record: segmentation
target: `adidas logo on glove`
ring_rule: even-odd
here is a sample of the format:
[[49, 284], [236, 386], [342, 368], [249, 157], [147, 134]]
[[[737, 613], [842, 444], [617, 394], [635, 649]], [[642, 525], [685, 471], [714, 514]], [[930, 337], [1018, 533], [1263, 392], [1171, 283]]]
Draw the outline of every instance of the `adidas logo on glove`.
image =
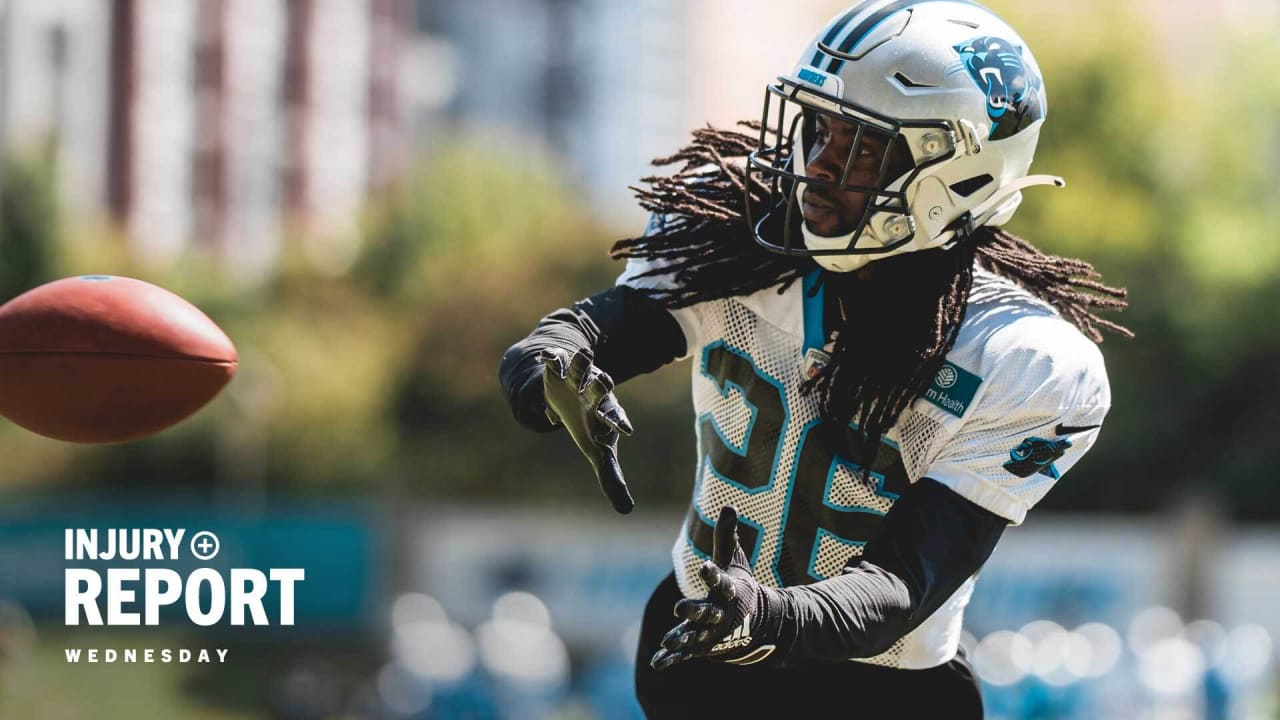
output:
[[732, 634], [720, 642], [713, 646], [710, 652], [713, 654], [750, 645], [752, 638], [750, 634], [750, 626], [751, 617], [748, 615], [744, 620], [742, 624], [735, 629]]
[[[727, 637], [712, 647], [708, 654], [713, 655], [740, 648], [748, 647], [753, 639], [750, 630], [751, 616], [747, 615], [738, 627]], [[747, 653], [741, 657], [723, 660], [728, 663], [739, 665], [749, 665], [762, 661], [771, 655], [776, 648], [775, 644], [761, 646]]]

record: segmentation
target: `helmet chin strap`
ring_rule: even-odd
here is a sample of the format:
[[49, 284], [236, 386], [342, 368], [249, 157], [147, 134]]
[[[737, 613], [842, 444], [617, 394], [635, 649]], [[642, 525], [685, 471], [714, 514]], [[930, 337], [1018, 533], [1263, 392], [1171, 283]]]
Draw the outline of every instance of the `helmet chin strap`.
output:
[[[876, 233], [871, 222], [867, 222], [855, 239], [855, 231], [833, 236], [824, 236], [811, 231], [806, 221], [801, 221], [801, 232], [805, 247], [811, 250], [843, 250], [852, 246], [859, 240], [866, 238], [879, 245], [886, 244]], [[821, 267], [832, 272], [850, 272], [860, 269], [883, 254], [844, 254], [816, 255], [811, 258]], [[804, 182], [798, 182], [797, 194], [803, 193], [806, 186]], [[909, 243], [906, 248], [911, 248]]]
[[[928, 247], [941, 246], [946, 247], [1005, 214], [1007, 201], [1025, 189], [1036, 185], [1049, 185], [1055, 187], [1065, 187], [1065, 179], [1050, 175], [1029, 175], [1001, 187], [989, 197], [956, 220], [939, 238], [947, 238], [941, 243], [929, 243]], [[874, 260], [916, 250], [924, 249], [918, 238], [904, 246], [883, 254], [816, 255], [812, 259], [821, 267], [832, 272], [852, 272], [865, 266]], [[805, 245], [809, 250], [837, 250], [850, 247], [854, 240], [854, 232], [836, 236], [823, 236], [811, 231], [806, 222], [801, 222], [801, 230]], [[866, 235], [879, 242], [870, 222], [859, 237]], [[800, 183], [799, 192], [803, 192], [804, 183]]]
[[[810, 230], [806, 220], [801, 222], [801, 231], [805, 247], [811, 250], [841, 250], [849, 247], [855, 237], [853, 232], [831, 237], [822, 236]], [[871, 255], [861, 254], [848, 254], [844, 255], [817, 255], [812, 258], [820, 267], [832, 272], [851, 272], [864, 266], [875, 257]], [[799, 191], [803, 193], [803, 186]]]

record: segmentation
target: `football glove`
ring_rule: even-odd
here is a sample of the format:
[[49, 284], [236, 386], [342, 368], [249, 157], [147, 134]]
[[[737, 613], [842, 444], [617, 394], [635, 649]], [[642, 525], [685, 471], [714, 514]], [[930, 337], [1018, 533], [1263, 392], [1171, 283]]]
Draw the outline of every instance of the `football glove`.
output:
[[682, 621], [663, 637], [660, 648], [651, 659], [651, 666], [659, 671], [693, 658], [700, 657], [741, 665], [755, 664], [770, 659], [781, 661], [775, 654], [783, 610], [783, 600], [778, 589], [763, 586], [754, 579], [747, 557], [738, 541], [736, 509], [726, 506], [721, 511], [714, 529], [712, 561], [705, 562], [698, 571], [710, 590], [704, 599], [682, 599], [675, 604], [674, 613]]
[[634, 506], [618, 460], [617, 444], [621, 435], [631, 435], [633, 431], [631, 424], [613, 392], [613, 381], [605, 372], [594, 366], [587, 353], [580, 349], [571, 356], [566, 350], [550, 349], [542, 351], [539, 357], [544, 366], [543, 385], [547, 416], [553, 424], [563, 425], [593, 468], [601, 488], [617, 512], [624, 514], [631, 512]]

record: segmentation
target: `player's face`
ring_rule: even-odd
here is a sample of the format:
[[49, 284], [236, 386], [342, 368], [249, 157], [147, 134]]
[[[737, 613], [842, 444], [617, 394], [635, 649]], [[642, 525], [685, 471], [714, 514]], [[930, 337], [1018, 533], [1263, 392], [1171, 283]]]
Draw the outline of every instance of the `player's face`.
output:
[[[814, 126], [814, 137], [806, 157], [806, 171], [812, 176], [839, 184], [848, 166], [847, 185], [875, 186], [879, 183], [883, 157], [888, 144], [886, 137], [863, 131], [861, 138], [857, 138], [857, 126], [852, 123], [818, 113]], [[856, 229], [863, 216], [870, 196], [864, 193], [811, 184], [806, 186], [800, 198], [804, 217], [810, 231], [820, 236], [833, 237], [849, 233]]]

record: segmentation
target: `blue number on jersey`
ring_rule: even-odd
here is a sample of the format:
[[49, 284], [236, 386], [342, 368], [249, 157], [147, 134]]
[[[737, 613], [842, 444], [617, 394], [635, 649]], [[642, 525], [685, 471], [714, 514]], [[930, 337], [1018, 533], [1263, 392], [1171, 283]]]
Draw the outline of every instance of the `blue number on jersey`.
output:
[[[824, 537], [852, 548], [862, 546], [878, 526], [884, 513], [871, 507], [838, 504], [832, 497], [834, 478], [842, 465], [857, 475], [862, 468], [838, 452], [849, 444], [845, 428], [814, 420], [801, 431], [788, 484], [773, 571], [776, 583], [784, 586], [803, 584], [823, 579], [815, 567], [819, 544]], [[740, 393], [753, 414], [740, 447], [728, 440], [708, 413], [699, 418], [701, 459], [710, 474], [750, 494], [766, 491], [772, 487], [783, 452], [783, 438], [790, 417], [781, 383], [761, 371], [744, 352], [717, 341], [703, 350], [703, 374], [712, 379], [723, 396], [733, 387]], [[881, 442], [869, 473], [876, 495], [893, 500], [910, 484], [897, 447], [886, 439]], [[687, 519], [688, 536], [695, 551], [704, 557], [711, 556], [714, 523], [697, 511], [696, 502]], [[758, 520], [741, 515], [739, 534], [754, 562], [764, 530]]]

